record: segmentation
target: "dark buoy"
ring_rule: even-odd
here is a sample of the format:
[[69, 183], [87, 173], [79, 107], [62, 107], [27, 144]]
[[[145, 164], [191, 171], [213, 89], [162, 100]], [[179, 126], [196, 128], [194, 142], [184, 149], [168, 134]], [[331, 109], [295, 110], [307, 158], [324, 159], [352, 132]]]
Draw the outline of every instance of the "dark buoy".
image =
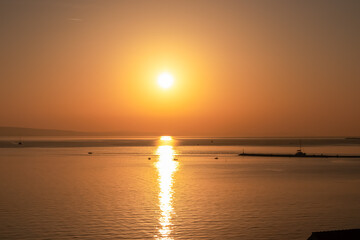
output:
[[89, 155], [93, 154], [93, 152], [88, 152]]
[[148, 160], [151, 160], [151, 157], [148, 157]]
[[216, 159], [218, 159], [218, 157], [213, 158]]

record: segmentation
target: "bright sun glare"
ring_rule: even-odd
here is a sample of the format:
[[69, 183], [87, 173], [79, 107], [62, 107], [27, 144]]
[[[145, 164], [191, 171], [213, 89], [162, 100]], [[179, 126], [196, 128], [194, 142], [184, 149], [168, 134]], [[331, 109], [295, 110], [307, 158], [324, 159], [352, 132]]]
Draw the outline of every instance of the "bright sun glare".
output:
[[172, 139], [172, 137], [170, 136], [162, 136], [161, 135], [160, 140], [165, 141], [171, 141]]
[[173, 85], [174, 81], [174, 77], [170, 74], [166, 72], [165, 72], [163, 73], [162, 73], [158, 76], [157, 81], [159, 86], [164, 89], [168, 89], [169, 88]]

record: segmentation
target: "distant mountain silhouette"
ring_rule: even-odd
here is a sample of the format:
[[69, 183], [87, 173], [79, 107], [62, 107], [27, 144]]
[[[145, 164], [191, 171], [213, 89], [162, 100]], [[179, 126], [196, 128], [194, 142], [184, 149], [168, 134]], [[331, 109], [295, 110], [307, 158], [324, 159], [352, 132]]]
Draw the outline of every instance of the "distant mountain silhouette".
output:
[[31, 128], [15, 127], [0, 127], [0, 136], [15, 136], [19, 137], [24, 136], [156, 136], [160, 134], [154, 133], [149, 133], [129, 132], [122, 132], [118, 131], [110, 132], [89, 132], [73, 131], [67, 130], [45, 129]]

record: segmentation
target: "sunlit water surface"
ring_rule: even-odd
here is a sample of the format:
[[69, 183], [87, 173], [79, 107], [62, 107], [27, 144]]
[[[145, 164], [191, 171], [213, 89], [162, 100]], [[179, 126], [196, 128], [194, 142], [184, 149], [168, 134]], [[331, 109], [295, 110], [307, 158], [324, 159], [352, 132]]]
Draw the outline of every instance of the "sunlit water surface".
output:
[[[160, 140], [158, 146], [137, 147], [69, 148], [0, 148], [0, 239], [183, 239], [296, 239], [306, 239], [314, 231], [355, 228], [360, 228], [360, 159], [314, 159], [238, 157], [237, 153], [244, 151], [242, 146], [173, 146], [170, 140]], [[328, 153], [360, 153], [359, 146], [325, 147], [307, 147], [307, 152]], [[295, 152], [296, 148], [290, 147], [247, 147], [247, 151], [268, 152]], [[86, 153], [93, 151], [92, 156]]]
[[172, 214], [174, 214], [172, 203], [173, 196], [173, 192], [172, 188], [173, 184], [173, 175], [176, 170], [178, 166], [178, 162], [174, 159], [175, 155], [174, 151], [172, 146], [168, 145], [158, 146], [157, 154], [159, 155], [159, 160], [155, 164], [158, 171], [159, 176], [158, 178], [160, 191], [159, 196], [159, 205], [161, 213], [161, 217], [159, 219], [161, 226], [159, 230], [159, 235], [154, 235], [160, 239], [171, 239], [171, 224]]

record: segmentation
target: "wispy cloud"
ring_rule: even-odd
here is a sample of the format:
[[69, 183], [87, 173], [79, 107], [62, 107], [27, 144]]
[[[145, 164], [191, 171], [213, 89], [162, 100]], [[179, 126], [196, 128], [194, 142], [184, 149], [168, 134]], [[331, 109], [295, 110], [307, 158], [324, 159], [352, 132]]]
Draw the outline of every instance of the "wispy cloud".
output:
[[80, 18], [68, 18], [68, 21], [81, 22], [84, 20]]

